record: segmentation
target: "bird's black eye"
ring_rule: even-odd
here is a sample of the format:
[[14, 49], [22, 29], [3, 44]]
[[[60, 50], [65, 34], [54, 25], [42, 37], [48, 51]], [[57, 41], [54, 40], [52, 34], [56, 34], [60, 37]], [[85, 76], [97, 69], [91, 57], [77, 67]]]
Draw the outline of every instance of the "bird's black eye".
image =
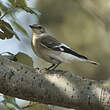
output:
[[42, 29], [42, 27], [40, 25], [36, 28], [41, 29]]

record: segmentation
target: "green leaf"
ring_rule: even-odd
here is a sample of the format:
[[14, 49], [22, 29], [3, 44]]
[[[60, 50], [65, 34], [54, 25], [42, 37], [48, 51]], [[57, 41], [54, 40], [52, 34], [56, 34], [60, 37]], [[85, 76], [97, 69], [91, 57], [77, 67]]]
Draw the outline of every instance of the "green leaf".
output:
[[4, 21], [5, 20], [0, 20], [0, 29], [3, 31], [0, 31], [0, 39], [4, 40], [5, 38], [9, 39], [13, 37], [14, 34], [16, 38], [18, 40], [20, 40], [16, 33], [17, 32], [14, 32], [10, 24]]
[[13, 61], [17, 61], [16, 57], [15, 56], [15, 55], [10, 52], [2, 52], [4, 53], [0, 53], [1, 55]]
[[14, 34], [13, 31], [13, 30], [10, 24], [4, 21], [5, 20], [0, 20], [0, 29], [3, 31], [0, 31], [0, 36], [1, 34], [0, 38], [3, 39], [7, 38], [8, 39], [12, 38]]
[[31, 66], [33, 66], [33, 62], [31, 57], [23, 53], [19, 52], [19, 53], [15, 55], [15, 56], [17, 60], [17, 62], [19, 62], [26, 65]]
[[0, 20], [4, 18], [2, 17], [5, 17], [7, 15], [11, 16], [18, 10], [15, 8], [8, 8], [5, 12], [4, 10], [4, 14], [0, 17]]
[[2, 32], [0, 32], [0, 39], [4, 40], [5, 38], [5, 34]]
[[9, 9], [1, 2], [0, 3], [0, 9], [5, 12], [6, 11]]
[[29, 13], [34, 14], [38, 16], [42, 15], [41, 14], [40, 12], [35, 9], [28, 7], [19, 6], [21, 7], [18, 7], [24, 10]]
[[[16, 2], [16, 0], [8, 0], [11, 5], [15, 6]], [[20, 1], [21, 1], [22, 0], [20, 0]]]
[[1, 10], [0, 12], [0, 17], [1, 15]]
[[19, 24], [15, 21], [12, 21], [13, 25], [19, 30], [26, 36], [28, 36], [28, 34], [26, 30]]
[[26, 1], [24, 0], [16, 0], [16, 5], [21, 6], [26, 6]]
[[[23, 64], [30, 66], [33, 66], [33, 63], [32, 58], [24, 53], [20, 52], [15, 55], [9, 52], [4, 52], [0, 54], [7, 58], [13, 61], [22, 63]], [[7, 54], [8, 54], [8, 55], [7, 56]]]
[[17, 105], [19, 104], [16, 104], [15, 98], [8, 96], [4, 95], [4, 100], [1, 102], [10, 110], [23, 110]]

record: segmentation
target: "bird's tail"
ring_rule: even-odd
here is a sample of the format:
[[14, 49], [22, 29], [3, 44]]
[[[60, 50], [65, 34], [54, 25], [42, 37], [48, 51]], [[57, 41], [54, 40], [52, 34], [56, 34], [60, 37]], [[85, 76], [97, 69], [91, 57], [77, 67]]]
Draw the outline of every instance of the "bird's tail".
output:
[[86, 60], [87, 63], [90, 63], [96, 65], [100, 65], [100, 64], [94, 61], [90, 60]]

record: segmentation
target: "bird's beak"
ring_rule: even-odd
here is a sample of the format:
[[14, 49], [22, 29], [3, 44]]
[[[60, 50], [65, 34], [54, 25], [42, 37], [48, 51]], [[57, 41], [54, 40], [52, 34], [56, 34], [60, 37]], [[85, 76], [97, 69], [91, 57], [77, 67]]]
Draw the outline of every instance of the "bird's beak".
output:
[[36, 29], [36, 27], [32, 25], [30, 25], [28, 26], [32, 29]]
[[33, 26], [31, 25], [28, 26], [31, 28], [33, 28]]

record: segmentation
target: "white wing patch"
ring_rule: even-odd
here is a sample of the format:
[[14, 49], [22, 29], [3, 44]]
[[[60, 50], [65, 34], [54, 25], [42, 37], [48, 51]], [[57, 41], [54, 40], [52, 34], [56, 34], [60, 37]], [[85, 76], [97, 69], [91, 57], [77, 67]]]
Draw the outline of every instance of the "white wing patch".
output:
[[70, 47], [63, 43], [62, 43], [59, 45], [60, 47], [63, 46], [67, 48], [72, 49]]
[[65, 44], [61, 43], [60, 45], [56, 46], [55, 47], [60, 49], [63, 53], [64, 49], [63, 47], [62, 49], [62, 46], [67, 47], [65, 48], [72, 49], [70, 47]]
[[60, 47], [60, 50], [63, 51], [64, 51], [64, 49]]

